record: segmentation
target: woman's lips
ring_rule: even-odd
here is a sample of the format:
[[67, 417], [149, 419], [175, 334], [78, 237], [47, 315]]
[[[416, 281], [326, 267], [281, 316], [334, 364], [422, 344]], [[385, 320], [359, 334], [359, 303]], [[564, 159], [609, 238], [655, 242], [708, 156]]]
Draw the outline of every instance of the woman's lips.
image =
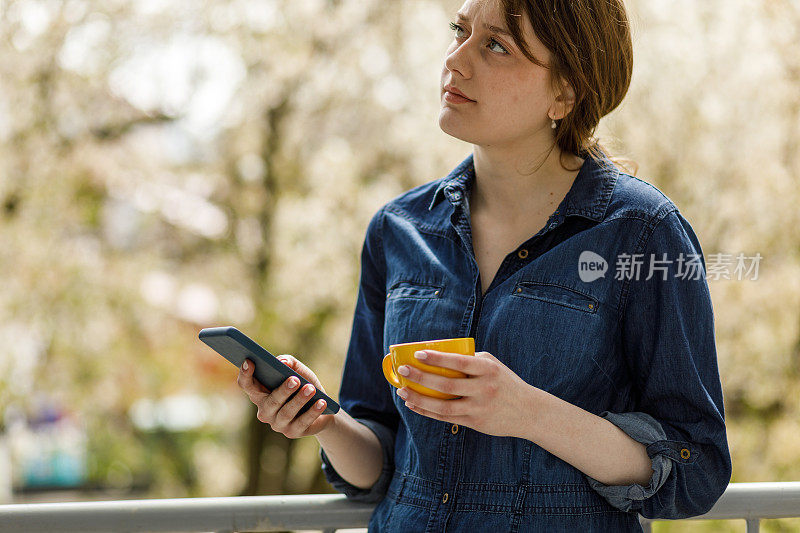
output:
[[445, 90], [444, 97], [445, 100], [451, 103], [475, 103], [475, 101], [469, 99], [451, 92]]

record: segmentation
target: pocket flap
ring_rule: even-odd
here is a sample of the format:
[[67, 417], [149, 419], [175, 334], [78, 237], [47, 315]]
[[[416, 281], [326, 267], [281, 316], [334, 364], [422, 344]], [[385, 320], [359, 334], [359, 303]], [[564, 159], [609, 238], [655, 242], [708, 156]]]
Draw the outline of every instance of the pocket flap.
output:
[[406, 281], [402, 281], [394, 284], [387, 293], [387, 299], [404, 298], [430, 299], [441, 298], [443, 290], [443, 286]]
[[534, 299], [552, 303], [590, 313], [596, 313], [598, 305], [598, 300], [590, 295], [583, 293], [567, 287], [551, 283], [527, 281], [520, 281], [516, 285], [512, 294], [515, 296]]

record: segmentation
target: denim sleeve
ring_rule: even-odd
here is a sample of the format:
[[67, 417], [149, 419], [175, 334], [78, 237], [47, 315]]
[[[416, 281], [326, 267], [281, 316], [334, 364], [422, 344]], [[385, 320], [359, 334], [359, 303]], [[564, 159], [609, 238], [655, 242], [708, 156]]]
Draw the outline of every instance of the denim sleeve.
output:
[[383, 452], [383, 464], [380, 477], [370, 489], [363, 489], [348, 483], [336, 471], [321, 447], [320, 454], [322, 469], [328, 481], [335, 489], [354, 501], [377, 502], [384, 497], [394, 472], [394, 444], [400, 418], [393, 401], [391, 390], [382, 373], [383, 345], [386, 265], [382, 247], [381, 235], [383, 208], [370, 221], [361, 254], [361, 275], [350, 341], [345, 361], [339, 393], [339, 404], [348, 414], [374, 432], [378, 438]]
[[320, 448], [320, 455], [322, 462], [322, 469], [328, 482], [338, 491], [344, 494], [350, 500], [371, 503], [380, 501], [386, 493], [394, 471], [393, 455], [394, 443], [396, 431], [392, 430], [383, 424], [369, 419], [358, 419], [358, 421], [372, 430], [379, 439], [383, 453], [383, 464], [380, 476], [374, 485], [368, 489], [363, 489], [351, 484], [343, 479], [334, 469], [326, 455], [324, 449]]
[[[644, 500], [654, 495], [663, 485], [672, 470], [672, 461], [665, 456], [648, 448], [648, 454], [651, 459], [653, 472], [647, 486], [636, 484], [621, 486], [608, 486], [586, 475], [590, 486], [615, 507], [624, 511], [632, 511], [637, 501]], [[608, 420], [621, 429], [635, 440], [647, 446], [653, 443], [666, 440], [667, 436], [660, 424], [648, 414], [639, 412], [615, 413], [605, 411], [600, 416]]]
[[[617, 413], [603, 412], [600, 416], [612, 422], [635, 440], [645, 445], [654, 470], [647, 485], [607, 486], [587, 476], [590, 485], [613, 506], [624, 511], [636, 512], [649, 519], [681, 519], [707, 513], [725, 490], [730, 480], [732, 468], [725, 425], [722, 389], [717, 363], [712, 302], [705, 274], [705, 262], [699, 242], [689, 223], [674, 207], [655, 223], [649, 237], [645, 235], [640, 276], [629, 280], [621, 315], [622, 352], [634, 382], [631, 412]], [[692, 258], [697, 266], [692, 271]]]

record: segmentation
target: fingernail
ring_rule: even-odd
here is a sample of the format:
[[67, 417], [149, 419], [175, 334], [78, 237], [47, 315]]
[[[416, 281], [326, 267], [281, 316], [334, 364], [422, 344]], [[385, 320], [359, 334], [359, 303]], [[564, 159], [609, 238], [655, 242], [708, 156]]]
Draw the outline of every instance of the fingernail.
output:
[[247, 361], [245, 361], [242, 366], [243, 370], [246, 371], [248, 370], [248, 365]]
[[405, 400], [406, 398], [407, 400], [408, 395], [405, 391], [401, 389], [397, 389], [397, 392], [398, 396]]
[[320, 410], [323, 409], [325, 403], [324, 400], [320, 400], [316, 403], [315, 407]]
[[309, 387], [305, 389], [303, 393], [305, 396], [309, 396], [312, 394], [313, 390], [313, 388]]
[[405, 365], [403, 365], [398, 368], [398, 373], [404, 376], [408, 376], [409, 374], [409, 368]]
[[415, 357], [420, 360], [423, 360], [427, 358], [428, 354], [424, 351], [418, 351], [415, 353]]
[[291, 389], [295, 388], [298, 384], [297, 380], [293, 378], [290, 378], [288, 384], [288, 388]]

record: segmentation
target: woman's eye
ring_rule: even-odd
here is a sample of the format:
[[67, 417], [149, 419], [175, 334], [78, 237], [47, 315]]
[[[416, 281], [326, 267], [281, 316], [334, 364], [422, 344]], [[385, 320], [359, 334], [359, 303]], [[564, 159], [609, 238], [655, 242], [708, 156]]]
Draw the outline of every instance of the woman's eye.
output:
[[[505, 54], [509, 53], [501, 44], [494, 39], [490, 39], [490, 43], [489, 46], [496, 46], [500, 49], [499, 53]], [[459, 38], [463, 37], [457, 34], [460, 30], [462, 32], [465, 30], [458, 25], [450, 21], [450, 29], [456, 32], [455, 38]]]
[[498, 46], [502, 52], [501, 53], [507, 54], [508, 52], [500, 43], [493, 39], [491, 39], [490, 42], [494, 45]]
[[[463, 31], [463, 29], [458, 25], [452, 22], [450, 22], [450, 29], [456, 32], [459, 31]], [[458, 37], [458, 35], [455, 36]]]

